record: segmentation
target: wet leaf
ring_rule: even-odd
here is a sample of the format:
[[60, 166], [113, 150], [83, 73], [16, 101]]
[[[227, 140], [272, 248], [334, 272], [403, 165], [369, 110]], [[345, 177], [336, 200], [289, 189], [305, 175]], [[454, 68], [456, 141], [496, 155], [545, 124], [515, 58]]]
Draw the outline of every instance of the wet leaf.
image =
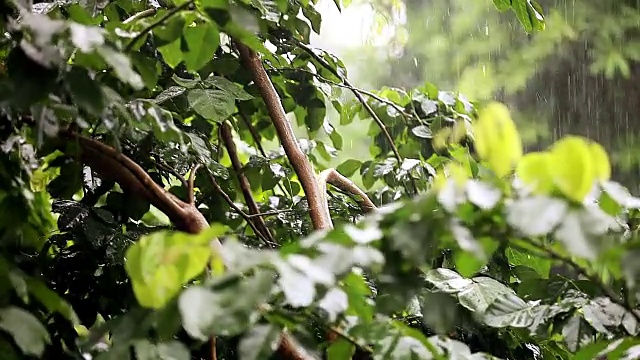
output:
[[194, 89], [189, 91], [187, 96], [189, 104], [193, 109], [193, 110], [206, 119], [219, 123], [224, 121], [235, 112], [235, 100], [230, 93], [222, 90], [202, 89]]

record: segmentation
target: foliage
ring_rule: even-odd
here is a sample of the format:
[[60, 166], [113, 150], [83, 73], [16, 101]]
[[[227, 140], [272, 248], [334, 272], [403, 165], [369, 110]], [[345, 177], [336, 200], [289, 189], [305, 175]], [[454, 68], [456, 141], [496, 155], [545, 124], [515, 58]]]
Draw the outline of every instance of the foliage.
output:
[[[639, 353], [638, 212], [640, 201], [611, 179], [609, 158], [600, 145], [580, 137], [566, 137], [545, 152], [523, 154], [521, 138], [506, 107], [492, 102], [479, 110], [463, 96], [426, 83], [409, 91], [391, 88], [365, 93], [349, 84], [343, 63], [331, 54], [308, 47], [310, 31], [319, 31], [321, 18], [310, 1], [179, 1], [148, 6], [144, 2], [15, 3], [2, 7], [7, 35], [2, 40], [2, 132], [0, 280], [0, 343], [4, 358], [189, 359], [311, 358], [325, 351], [327, 358], [424, 359], [464, 358], [483, 359], [591, 358], [632, 359]], [[333, 158], [345, 141], [326, 117], [327, 105], [337, 109], [342, 125], [359, 118], [371, 122], [367, 132], [373, 139], [369, 161], [347, 160], [334, 171], [322, 168], [320, 160]], [[496, 1], [499, 10], [511, 5], [526, 29], [542, 29], [537, 4], [521, 1]], [[293, 139], [284, 112], [307, 130], [309, 139]], [[335, 226], [318, 226], [319, 199], [325, 202]], [[278, 139], [284, 145], [278, 151], [264, 152], [261, 141]], [[343, 177], [359, 173], [367, 194]], [[355, 101], [342, 101], [343, 88], [355, 92]], [[308, 179], [308, 160], [321, 173]], [[329, 141], [310, 140], [325, 133]], [[312, 355], [291, 356], [291, 349]], [[327, 199], [325, 181], [333, 185]]]

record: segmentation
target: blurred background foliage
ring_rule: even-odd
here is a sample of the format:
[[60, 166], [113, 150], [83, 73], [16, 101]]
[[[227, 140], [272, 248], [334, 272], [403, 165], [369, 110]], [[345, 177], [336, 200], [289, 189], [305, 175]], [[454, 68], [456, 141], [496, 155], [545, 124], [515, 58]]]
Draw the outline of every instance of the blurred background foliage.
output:
[[[528, 150], [541, 149], [566, 134], [583, 135], [602, 143], [611, 154], [614, 162], [614, 177], [636, 193], [640, 192], [640, 145], [636, 140], [640, 134], [638, 115], [640, 95], [640, 0], [605, 1], [599, 0], [540, 0], [546, 14], [546, 30], [529, 34], [523, 32], [514, 13], [497, 13], [491, 0], [356, 0], [340, 15], [330, 0], [324, 0], [324, 12], [333, 14], [324, 18], [322, 37], [315, 39], [315, 45], [336, 52], [351, 71], [349, 77], [356, 86], [369, 89], [387, 86], [409, 88], [422, 85], [425, 81], [437, 84], [440, 89], [459, 91], [471, 100], [482, 101], [496, 99], [510, 104]], [[342, 155], [332, 161], [333, 165], [343, 162], [346, 156], [367, 158], [370, 139], [362, 122], [357, 121], [340, 129], [350, 141]]]

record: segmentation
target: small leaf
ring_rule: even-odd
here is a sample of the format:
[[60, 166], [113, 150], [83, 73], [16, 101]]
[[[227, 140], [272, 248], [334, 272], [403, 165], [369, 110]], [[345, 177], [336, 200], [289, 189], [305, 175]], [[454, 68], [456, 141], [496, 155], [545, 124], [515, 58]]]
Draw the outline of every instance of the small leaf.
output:
[[207, 85], [213, 86], [221, 90], [225, 91], [229, 93], [236, 99], [241, 101], [253, 99], [253, 96], [246, 92], [242, 86], [227, 79], [223, 77], [211, 75], [203, 82]]
[[438, 290], [442, 291], [446, 293], [456, 293], [472, 285], [473, 281], [462, 277], [454, 271], [442, 268], [434, 269], [427, 272], [425, 279], [432, 284], [438, 288]]
[[362, 162], [358, 160], [354, 159], [348, 159], [341, 164], [337, 166], [336, 170], [341, 174], [346, 177], [350, 177], [362, 166]]
[[516, 295], [510, 293], [496, 298], [487, 309], [483, 316], [484, 323], [490, 326], [499, 328], [506, 327], [524, 328], [528, 327], [533, 323], [534, 319], [531, 312], [532, 306], [528, 304]]
[[43, 353], [46, 345], [50, 343], [50, 337], [47, 330], [37, 318], [30, 313], [18, 307], [5, 307], [0, 310], [0, 328], [12, 336], [16, 344], [24, 354], [40, 357]]
[[334, 323], [337, 319], [339, 314], [347, 310], [348, 306], [349, 306], [347, 293], [338, 288], [331, 288], [320, 301], [318, 305], [319, 307], [328, 313], [329, 321]]
[[90, 78], [86, 69], [75, 66], [65, 75], [65, 79], [70, 91], [72, 97], [75, 103], [94, 115], [100, 115], [104, 107], [104, 96], [98, 82]]
[[429, 127], [425, 125], [420, 125], [416, 127], [415, 127], [411, 130], [414, 135], [420, 138], [429, 139], [433, 137], [432, 133]]
[[560, 240], [566, 249], [576, 256], [582, 257], [593, 260], [597, 257], [598, 251], [593, 240], [585, 233], [583, 224], [578, 213], [575, 211], [571, 211], [566, 215], [555, 233], [555, 237]]
[[516, 169], [516, 174], [521, 181], [535, 194], [540, 195], [544, 195], [549, 194], [553, 187], [553, 177], [549, 169], [550, 154], [546, 152], [532, 152], [525, 155], [520, 161]]
[[141, 77], [132, 68], [130, 59], [125, 55], [107, 46], [102, 46], [97, 49], [98, 52], [103, 58], [114, 70], [120, 80], [131, 85], [134, 89], [139, 90], [143, 88], [144, 84]]
[[332, 343], [327, 350], [327, 360], [337, 360], [352, 359], [356, 349], [355, 345], [349, 341], [345, 339], [340, 338]]
[[503, 195], [499, 189], [492, 186], [487, 183], [475, 180], [470, 180], [465, 183], [467, 195], [470, 202], [484, 210], [489, 210], [496, 206], [496, 205]]
[[555, 143], [551, 151], [551, 157], [549, 163], [550, 167], [550, 171], [553, 175], [554, 183], [563, 194], [574, 201], [582, 202], [586, 196], [592, 189], [598, 177], [592, 157], [592, 151], [586, 140], [580, 137], [574, 136], [568, 136]]

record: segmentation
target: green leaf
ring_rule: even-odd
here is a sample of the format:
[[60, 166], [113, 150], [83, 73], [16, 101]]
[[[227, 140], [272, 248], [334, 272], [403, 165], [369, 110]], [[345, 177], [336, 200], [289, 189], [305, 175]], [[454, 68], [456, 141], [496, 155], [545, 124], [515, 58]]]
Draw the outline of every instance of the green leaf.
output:
[[246, 92], [242, 86], [227, 79], [223, 77], [219, 76], [211, 75], [204, 81], [205, 85], [213, 86], [230, 94], [236, 99], [241, 101], [253, 99], [253, 96]]
[[337, 166], [336, 170], [341, 174], [344, 176], [349, 177], [353, 176], [354, 173], [361, 167], [363, 163], [361, 161], [354, 159], [348, 159], [341, 164]]
[[11, 306], [0, 309], [0, 329], [11, 335], [17, 345], [24, 354], [40, 357], [44, 352], [46, 344], [50, 344], [50, 337], [47, 330], [37, 318], [30, 313], [20, 308]]
[[[555, 143], [551, 151], [551, 157], [549, 161], [550, 171], [553, 175], [554, 183], [563, 194], [574, 201], [582, 202], [586, 196], [593, 188], [596, 182], [606, 180], [610, 171], [608, 160], [606, 154], [602, 155], [603, 150], [593, 146], [589, 141], [583, 138], [575, 136], [568, 136]], [[566, 164], [571, 164], [571, 166], [566, 166]]]
[[[159, 42], [158, 46], [161, 46], [163, 44], [170, 43], [180, 38], [183, 32], [186, 22], [184, 16], [181, 16], [181, 14], [177, 14], [171, 17], [160, 26], [158, 26], [152, 30], [155, 36], [162, 40]], [[162, 10], [158, 12], [166, 14], [166, 12]]]
[[[458, 306], [451, 296], [446, 294], [428, 291], [422, 296], [421, 303], [421, 308], [424, 324], [438, 334], [445, 334], [454, 329], [460, 315]], [[434, 304], [438, 304], [438, 306], [433, 306]]]
[[135, 295], [141, 306], [157, 309], [161, 308], [177, 295], [183, 285], [203, 271], [208, 263], [212, 253], [209, 243], [211, 239], [221, 235], [224, 231], [223, 226], [213, 226], [197, 235], [190, 235], [185, 233], [162, 231], [144, 236], [127, 250], [125, 267], [131, 280]]
[[575, 315], [570, 318], [562, 328], [562, 335], [566, 344], [568, 349], [572, 352], [574, 352], [583, 346], [591, 342], [594, 334], [593, 330], [579, 315]]
[[189, 104], [197, 113], [206, 119], [219, 123], [224, 121], [235, 112], [235, 100], [231, 94], [223, 90], [201, 89], [193, 89], [195, 90], [190, 90], [187, 96]]
[[218, 29], [216, 25], [208, 22], [198, 24], [198, 26], [188, 27], [184, 30], [183, 36], [186, 41], [186, 43], [188, 50], [183, 50], [183, 54], [182, 57], [188, 70], [195, 71], [199, 70], [211, 60], [220, 42]]
[[132, 61], [135, 68], [136, 68], [148, 89], [154, 89], [158, 82], [158, 62], [154, 59], [145, 56], [139, 53], [133, 53], [132, 56]]
[[183, 343], [176, 341], [170, 341], [157, 344], [153, 344], [147, 340], [139, 340], [134, 343], [134, 348], [137, 360], [188, 360], [192, 357], [189, 350]]
[[506, 219], [509, 224], [527, 236], [538, 236], [550, 233], [555, 227], [563, 222], [569, 208], [567, 203], [563, 200], [549, 197], [539, 196], [518, 199], [507, 205], [506, 210]]
[[511, 0], [493, 0], [494, 4], [499, 11], [504, 11], [508, 10], [511, 6]]
[[535, 256], [528, 253], [522, 252], [516, 249], [508, 248], [506, 251], [507, 258], [509, 259], [509, 263], [514, 266], [525, 266], [529, 268], [534, 269], [539, 276], [544, 279], [548, 278], [551, 267], [552, 262], [548, 259]]
[[163, 59], [170, 67], [175, 68], [183, 61], [183, 56], [181, 48], [181, 38], [180, 38], [164, 46], [158, 47], [158, 50], [161, 54]]
[[473, 125], [475, 148], [480, 158], [486, 162], [499, 178], [508, 174], [517, 163], [522, 156], [522, 143], [513, 121], [506, 106], [499, 103], [491, 103], [480, 111], [477, 121]]
[[65, 74], [65, 79], [72, 97], [75, 103], [83, 108], [91, 114], [96, 115], [100, 115], [105, 105], [102, 90], [98, 83], [94, 80], [90, 78], [86, 69], [75, 66]]
[[268, 359], [275, 351], [278, 347], [282, 330], [280, 328], [273, 325], [258, 325], [251, 329], [240, 341], [238, 346], [239, 358], [242, 360], [249, 360]]
[[332, 343], [327, 350], [327, 360], [336, 360], [351, 359], [354, 354], [356, 349], [355, 345], [345, 339], [340, 338]]

